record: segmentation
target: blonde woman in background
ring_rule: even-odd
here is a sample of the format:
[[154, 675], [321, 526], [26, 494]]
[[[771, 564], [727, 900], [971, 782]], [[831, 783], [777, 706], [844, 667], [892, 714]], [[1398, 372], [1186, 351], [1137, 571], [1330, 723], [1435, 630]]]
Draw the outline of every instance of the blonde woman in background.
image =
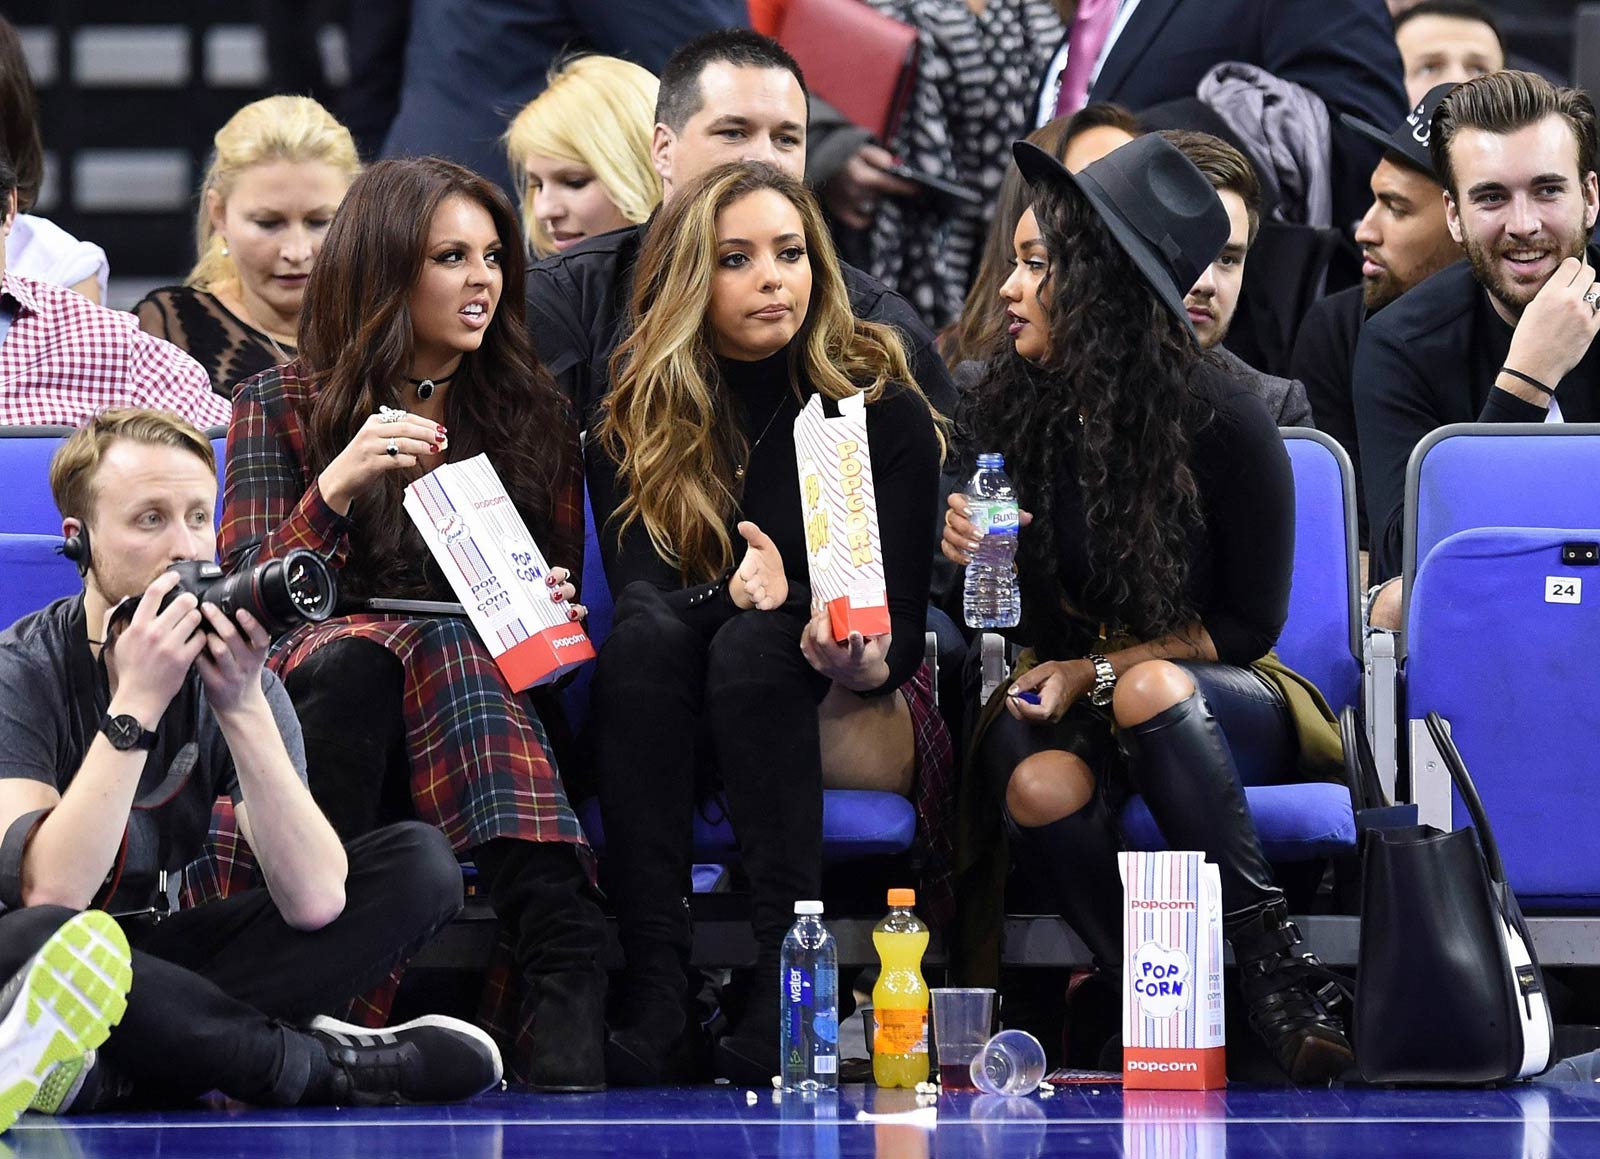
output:
[[658, 85], [656, 77], [642, 67], [614, 57], [588, 54], [559, 63], [550, 73], [548, 87], [516, 115], [504, 137], [511, 170], [517, 183], [525, 232], [533, 252], [540, 258], [569, 248], [586, 238], [645, 221], [662, 201], [661, 180], [651, 163], [650, 150]]
[[295, 356], [302, 301], [307, 279], [338, 205], [361, 168], [352, 136], [322, 105], [307, 97], [275, 96], [244, 106], [215, 134], [212, 160], [201, 188], [196, 230], [198, 260], [183, 284], [154, 290], [134, 307], [142, 328], [185, 349], [206, 368], [216, 392], [230, 396], [237, 383]]

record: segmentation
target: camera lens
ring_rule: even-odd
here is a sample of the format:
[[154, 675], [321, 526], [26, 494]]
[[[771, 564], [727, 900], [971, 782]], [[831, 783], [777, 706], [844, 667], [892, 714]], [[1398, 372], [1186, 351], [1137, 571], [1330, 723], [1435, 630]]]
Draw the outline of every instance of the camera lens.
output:
[[246, 610], [275, 636], [306, 622], [319, 622], [331, 616], [336, 600], [336, 586], [333, 575], [319, 556], [309, 550], [295, 549], [282, 559], [259, 563], [248, 571], [235, 574], [206, 591], [201, 598], [215, 603], [231, 617], [240, 609]]

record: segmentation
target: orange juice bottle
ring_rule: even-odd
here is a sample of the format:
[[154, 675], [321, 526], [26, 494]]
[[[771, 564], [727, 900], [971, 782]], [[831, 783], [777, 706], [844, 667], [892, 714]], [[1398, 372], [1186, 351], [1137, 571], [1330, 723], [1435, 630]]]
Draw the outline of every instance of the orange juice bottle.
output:
[[880, 1087], [912, 1087], [929, 1079], [929, 991], [921, 972], [922, 959], [929, 942], [929, 929], [912, 911], [916, 899], [914, 889], [892, 889], [888, 891], [889, 914], [874, 927], [873, 941], [880, 958], [880, 974], [873, 990], [874, 1026], [873, 1065], [875, 1083]]

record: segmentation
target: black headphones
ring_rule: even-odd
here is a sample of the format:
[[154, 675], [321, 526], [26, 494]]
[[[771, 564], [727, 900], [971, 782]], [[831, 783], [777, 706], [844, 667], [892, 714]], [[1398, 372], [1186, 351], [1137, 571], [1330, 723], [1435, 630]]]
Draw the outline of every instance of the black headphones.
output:
[[55, 550], [59, 553], [75, 563], [80, 576], [85, 576], [91, 565], [91, 556], [89, 534], [86, 523], [80, 520], [78, 533], [64, 537], [62, 544]]

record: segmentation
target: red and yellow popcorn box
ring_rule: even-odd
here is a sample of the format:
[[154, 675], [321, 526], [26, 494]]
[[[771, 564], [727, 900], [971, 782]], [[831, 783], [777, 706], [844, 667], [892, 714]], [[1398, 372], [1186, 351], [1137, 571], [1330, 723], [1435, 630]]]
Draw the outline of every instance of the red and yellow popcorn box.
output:
[[814, 394], [795, 420], [794, 432], [813, 608], [827, 608], [835, 641], [844, 642], [853, 632], [866, 636], [887, 635], [891, 630], [882, 559], [882, 549], [866, 425], [864, 398], [858, 394], [837, 402], [838, 417], [828, 417], [822, 396]]
[[1118, 855], [1124, 885], [1123, 1084], [1125, 1089], [1203, 1090], [1226, 1086], [1224, 1022], [1222, 910], [1219, 871], [1198, 852], [1125, 852]]
[[490, 651], [510, 687], [516, 691], [551, 682], [596, 655], [582, 626], [568, 619], [568, 605], [553, 602], [545, 578], [550, 569], [485, 454], [464, 461], [442, 465], [407, 487], [403, 505], [436, 559], [479, 636]]

